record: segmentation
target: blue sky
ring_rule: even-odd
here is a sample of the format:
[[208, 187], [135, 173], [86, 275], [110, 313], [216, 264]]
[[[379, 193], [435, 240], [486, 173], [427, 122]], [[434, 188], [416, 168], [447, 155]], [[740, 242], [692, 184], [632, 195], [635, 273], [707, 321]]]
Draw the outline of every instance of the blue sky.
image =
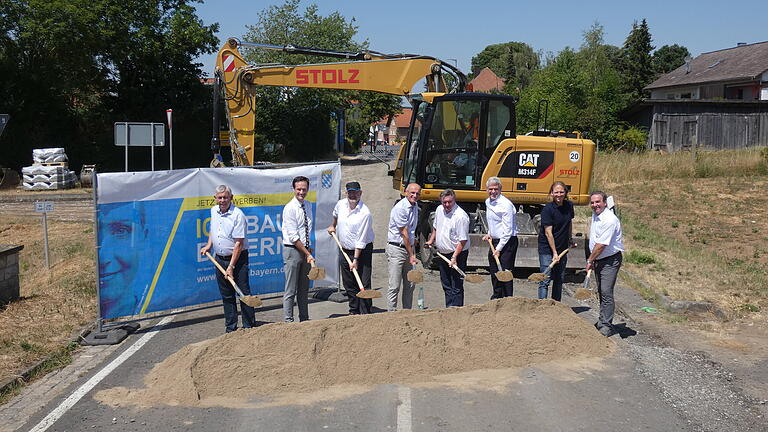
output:
[[[768, 0], [727, 2], [709, 0], [579, 1], [556, 0], [542, 1], [465, 1], [393, 0], [378, 2], [343, 0], [315, 1], [322, 16], [337, 11], [349, 19], [354, 17], [358, 28], [357, 41], [369, 40], [371, 49], [384, 52], [403, 52], [428, 55], [448, 61], [455, 59], [460, 69], [469, 73], [472, 57], [490, 44], [512, 41], [526, 42], [536, 50], [556, 53], [567, 46], [578, 48], [582, 42], [582, 35], [596, 21], [604, 26], [605, 43], [621, 46], [626, 38], [634, 20], [647, 19], [655, 47], [676, 43], [685, 46], [694, 55], [735, 46], [739, 42], [755, 43], [768, 40]], [[223, 41], [232, 36], [240, 38], [247, 32], [246, 26], [257, 22], [259, 12], [282, 1], [207, 0], [195, 7], [205, 24], [220, 23], [219, 39]], [[197, 60], [205, 65], [203, 69], [210, 76], [214, 62], [214, 55], [206, 55]], [[304, 8], [314, 2], [303, 0], [301, 4]]]

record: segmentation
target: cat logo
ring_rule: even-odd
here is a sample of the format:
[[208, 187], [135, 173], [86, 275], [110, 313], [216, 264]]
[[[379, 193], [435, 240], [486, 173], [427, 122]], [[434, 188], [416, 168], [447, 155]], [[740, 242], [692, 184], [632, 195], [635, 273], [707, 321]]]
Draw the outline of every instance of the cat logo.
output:
[[538, 162], [539, 154], [537, 153], [519, 153], [519, 167], [530, 167], [534, 168], [538, 166]]

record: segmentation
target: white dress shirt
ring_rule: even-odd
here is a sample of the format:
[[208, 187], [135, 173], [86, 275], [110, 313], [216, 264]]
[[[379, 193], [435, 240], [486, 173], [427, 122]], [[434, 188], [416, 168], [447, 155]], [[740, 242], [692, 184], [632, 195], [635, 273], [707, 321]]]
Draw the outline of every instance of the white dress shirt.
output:
[[[304, 211], [301, 204], [295, 197], [285, 205], [282, 214], [282, 228], [281, 226], [283, 244], [294, 245], [296, 240], [300, 240], [302, 244], [307, 245], [307, 240], [306, 233], [312, 231], [312, 219], [310, 203], [305, 200], [304, 205], [306, 210], [307, 222], [305, 226]], [[308, 225], [309, 230], [305, 229]]]
[[333, 212], [333, 217], [337, 219], [336, 229], [338, 238], [343, 248], [348, 250], [359, 249], [364, 249], [366, 245], [374, 241], [374, 233], [372, 223], [372, 216], [368, 207], [360, 200], [354, 209], [349, 209], [349, 202], [346, 198], [337, 202]]
[[232, 255], [235, 243], [235, 239], [243, 239], [242, 252], [247, 254], [248, 243], [245, 237], [246, 227], [246, 219], [241, 209], [237, 208], [234, 204], [230, 204], [229, 209], [223, 213], [220, 212], [219, 206], [213, 206], [211, 210], [210, 235], [212, 242], [213, 253], [222, 256], [228, 256]]
[[513, 203], [503, 195], [500, 195], [494, 200], [487, 198], [485, 202], [487, 211], [486, 215], [488, 226], [488, 234], [494, 239], [499, 239], [496, 250], [501, 251], [510, 238], [517, 235], [516, 221], [515, 219], [516, 209]]
[[411, 204], [407, 198], [403, 198], [391, 209], [388, 228], [387, 242], [403, 244], [403, 239], [400, 233], [400, 228], [407, 226], [411, 245], [415, 244], [415, 232], [418, 220], [419, 209], [417, 204]]
[[444, 208], [441, 204], [435, 212], [435, 218], [433, 226], [436, 234], [435, 241], [435, 246], [440, 253], [449, 254], [455, 252], [457, 244], [461, 241], [466, 240], [462, 250], [469, 250], [470, 244], [468, 232], [469, 232], [469, 217], [467, 213], [456, 204], [449, 213], [446, 213]]
[[622, 231], [620, 222], [613, 212], [606, 207], [600, 215], [592, 214], [592, 220], [590, 229], [589, 244], [590, 251], [594, 250], [595, 246], [599, 244], [605, 245], [604, 249], [596, 259], [600, 259], [608, 257], [624, 250], [622, 239]]

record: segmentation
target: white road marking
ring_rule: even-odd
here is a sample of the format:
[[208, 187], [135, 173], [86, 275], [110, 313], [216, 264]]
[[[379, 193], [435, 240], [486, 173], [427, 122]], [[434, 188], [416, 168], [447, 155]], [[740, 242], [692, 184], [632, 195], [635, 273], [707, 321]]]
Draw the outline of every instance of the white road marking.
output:
[[137, 341], [75, 391], [65, 400], [34, 427], [29, 432], [42, 432], [46, 430], [60, 418], [85, 395], [89, 392], [102, 380], [121, 364], [129, 358], [151, 339], [165, 325], [173, 320], [174, 316], [168, 316], [163, 319]]
[[397, 432], [412, 432], [412, 422], [411, 415], [412, 417], [411, 400], [411, 389], [407, 387], [398, 387], [398, 398], [400, 402], [397, 408]]

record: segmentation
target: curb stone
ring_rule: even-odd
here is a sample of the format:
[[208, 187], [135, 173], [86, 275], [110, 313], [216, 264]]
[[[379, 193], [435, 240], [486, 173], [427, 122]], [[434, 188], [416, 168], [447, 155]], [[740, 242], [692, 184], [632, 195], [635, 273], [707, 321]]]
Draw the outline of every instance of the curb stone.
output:
[[648, 291], [654, 293], [654, 301], [662, 308], [667, 311], [672, 313], [685, 314], [689, 313], [693, 314], [710, 313], [717, 318], [724, 321], [729, 319], [727, 314], [713, 303], [702, 301], [672, 300], [667, 296], [658, 292], [652, 287], [638, 278], [634, 273], [622, 268], [621, 272], [627, 276], [635, 283], [641, 286]]
[[[14, 386], [22, 386], [28, 382], [29, 377], [39, 370], [47, 361], [51, 359], [53, 355], [49, 354], [16, 375], [0, 382], [0, 394], [6, 393], [9, 390]], [[74, 342], [80, 345], [80, 341], [95, 328], [95, 323], [90, 323], [78, 331], [73, 332], [66, 345]]]

